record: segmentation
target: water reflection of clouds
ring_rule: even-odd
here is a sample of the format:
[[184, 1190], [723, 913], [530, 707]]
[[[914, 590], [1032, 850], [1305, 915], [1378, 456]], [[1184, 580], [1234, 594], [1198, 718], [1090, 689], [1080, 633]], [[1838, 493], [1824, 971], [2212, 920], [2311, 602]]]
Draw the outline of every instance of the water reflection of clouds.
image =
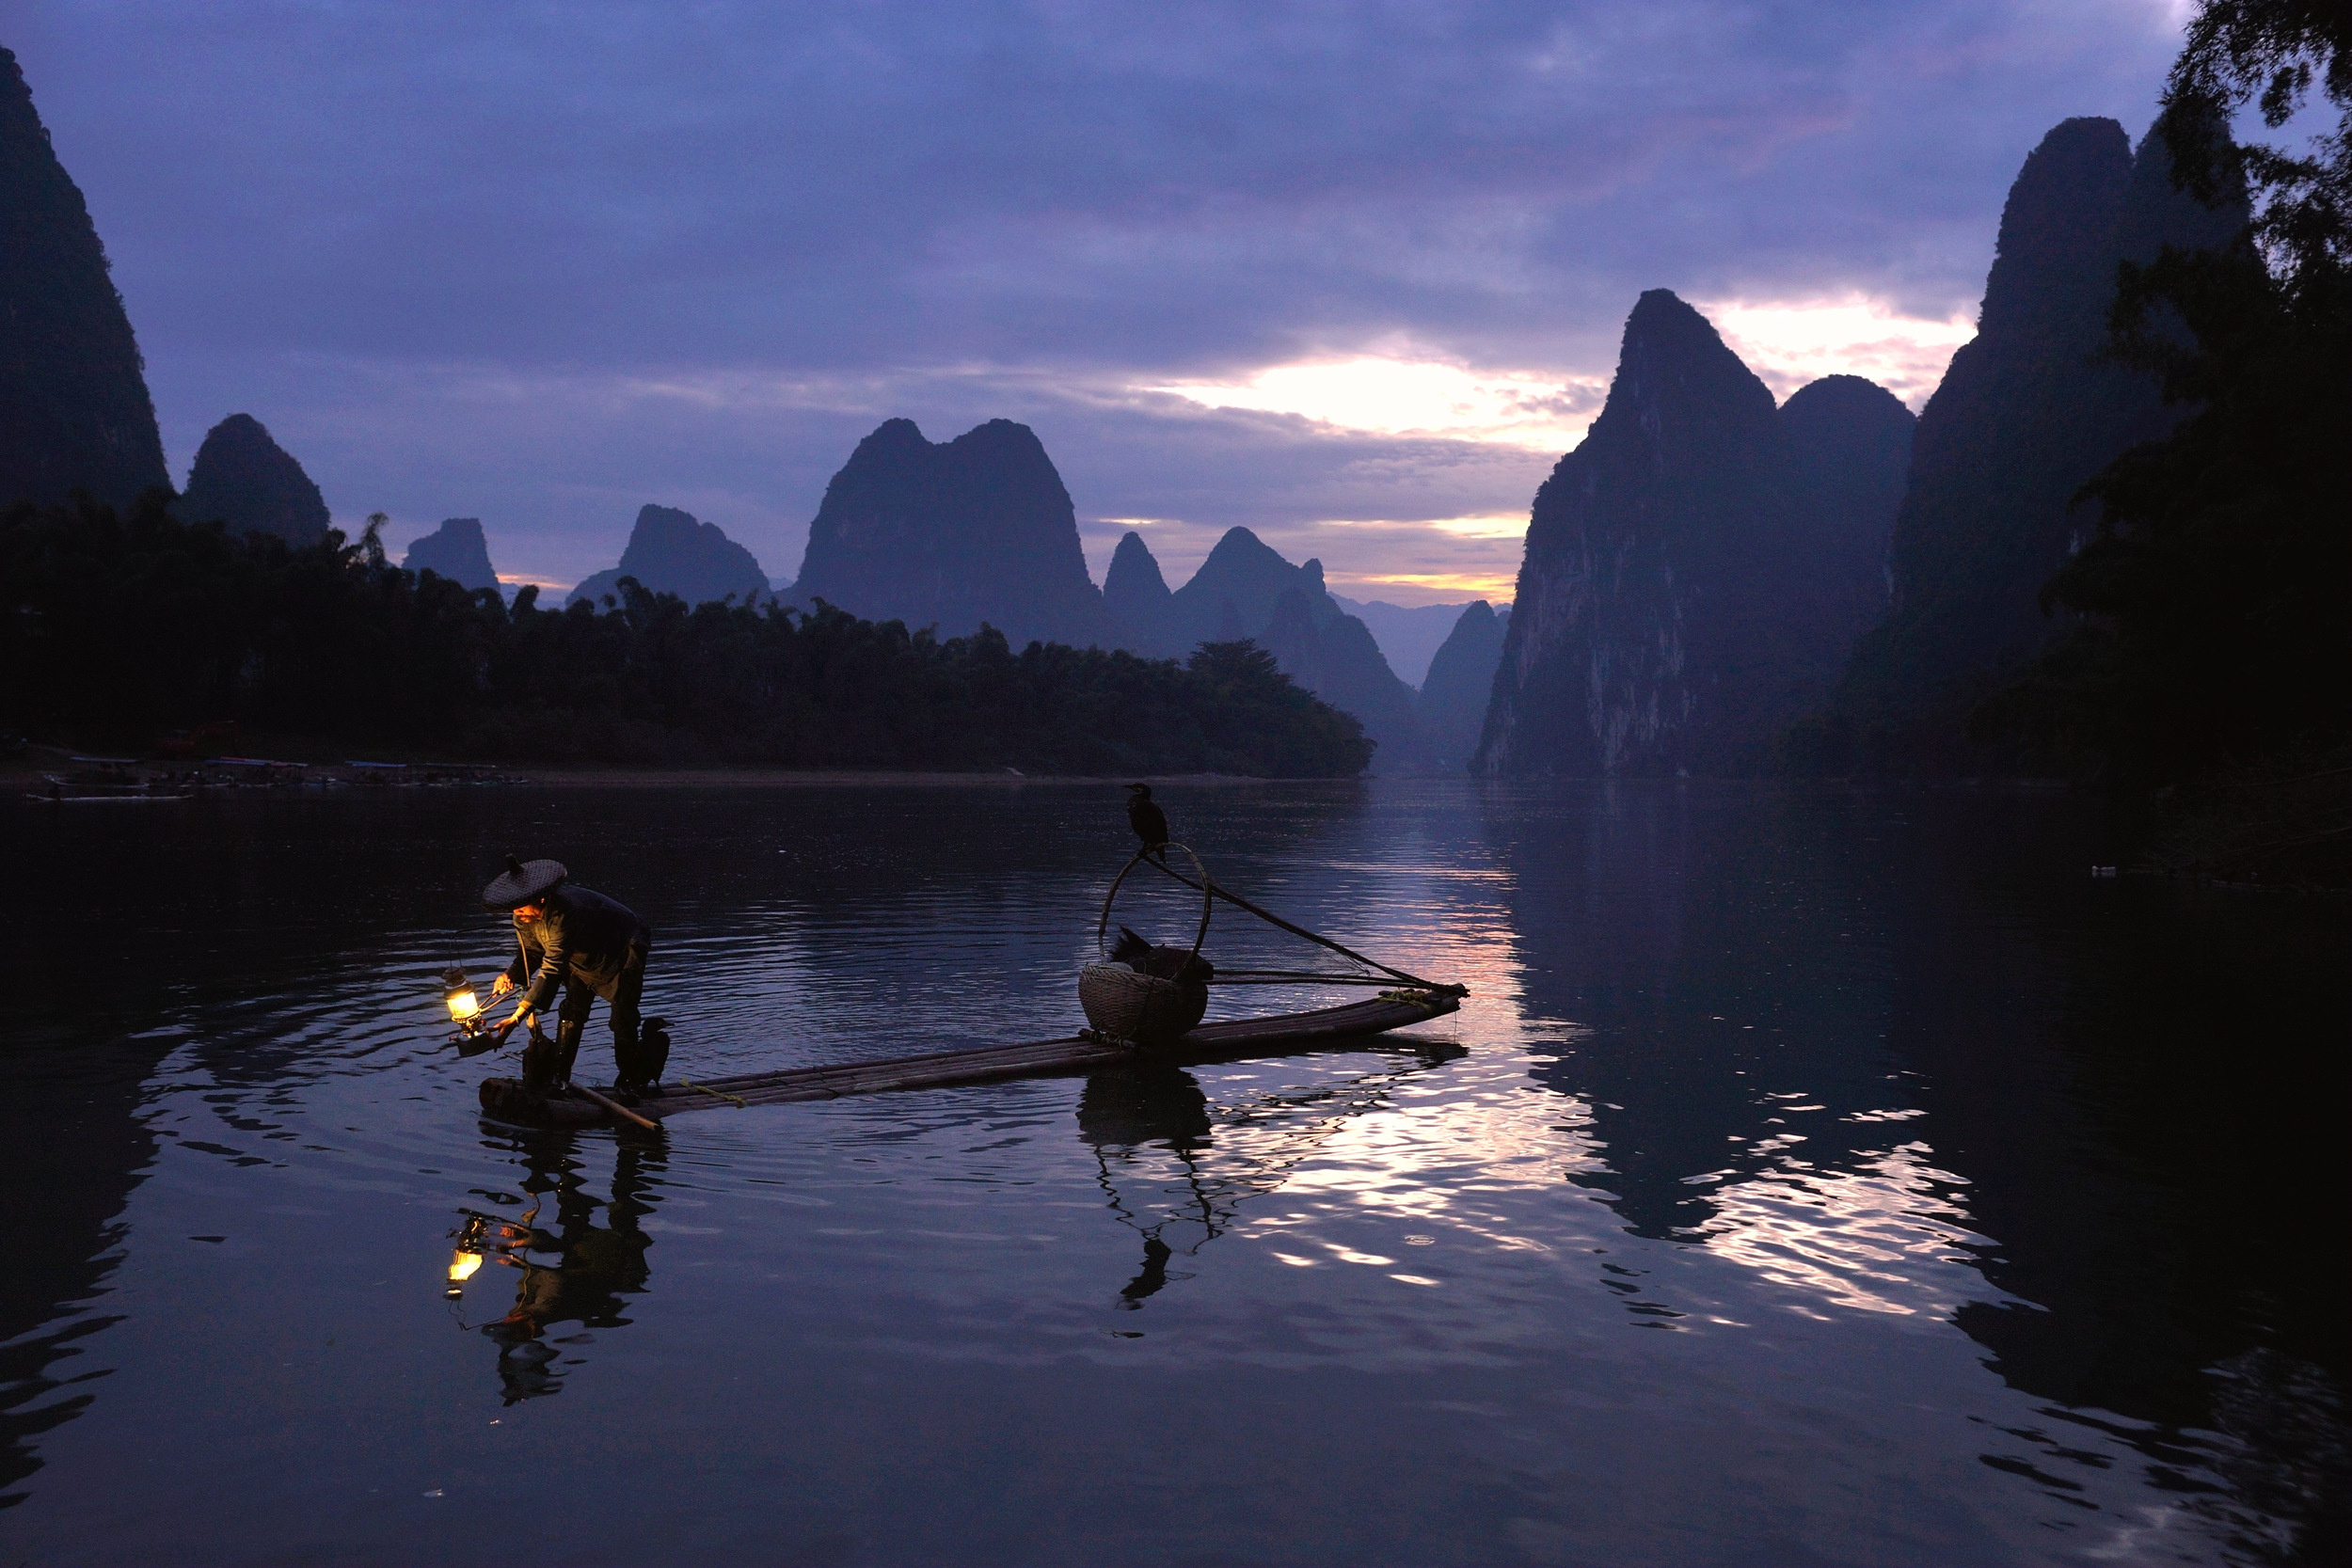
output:
[[[1391, 1229], [1417, 1228], [1441, 1239], [1436, 1259], [1518, 1254], [1550, 1256], [1587, 1276], [1611, 1265], [1584, 1262], [1610, 1230], [1573, 1224], [1565, 1232], [1530, 1233], [1527, 1189], [1556, 1189], [1565, 1169], [1605, 1181], [1607, 1148], [1593, 1137], [1585, 1107], [1522, 1094], [1451, 1095], [1420, 1116], [1405, 1101], [1334, 1133], [1311, 1165], [1294, 1172], [1280, 1192], [1290, 1210], [1255, 1216], [1239, 1232], [1285, 1248], [1282, 1260], [1296, 1266], [1372, 1259], [1347, 1240], [1367, 1217]], [[1916, 1141], [1888, 1149], [1854, 1169], [1820, 1171], [1788, 1160], [1764, 1171], [1705, 1173], [1722, 1185], [1708, 1221], [1678, 1239], [1788, 1293], [1790, 1309], [1812, 1315], [1824, 1307], [1940, 1319], [1964, 1300], [1994, 1298], [1966, 1254], [1988, 1244], [1947, 1196], [1962, 1180], [1933, 1164], [1929, 1148]], [[1654, 1282], [1627, 1307], [1651, 1316], [1668, 1302], [1725, 1327], [1740, 1323], [1708, 1310], [1712, 1291], [1685, 1302]], [[1463, 1283], [1482, 1293], [1483, 1264]]]
[[1819, 1171], [1789, 1166], [1727, 1183], [1699, 1235], [1711, 1252], [1753, 1270], [1772, 1283], [1831, 1306], [1902, 1316], [1947, 1314], [1965, 1299], [1982, 1299], [1988, 1292], [1972, 1259], [1953, 1254], [1989, 1243], [1961, 1222], [1967, 1217], [1945, 1197], [1963, 1181], [1931, 1164], [1931, 1150], [1922, 1142], [1901, 1145], [1855, 1169]]

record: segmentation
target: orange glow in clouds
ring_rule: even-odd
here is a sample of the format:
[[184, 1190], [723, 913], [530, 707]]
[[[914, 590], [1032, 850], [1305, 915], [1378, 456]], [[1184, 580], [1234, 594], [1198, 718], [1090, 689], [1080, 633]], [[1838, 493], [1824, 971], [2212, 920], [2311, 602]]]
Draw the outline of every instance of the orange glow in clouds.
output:
[[1560, 452], [1577, 444], [1599, 403], [1603, 383], [1538, 372], [1465, 367], [1425, 359], [1363, 354], [1350, 357], [1266, 367], [1238, 381], [1178, 383], [1144, 388], [1186, 399], [1203, 406], [1290, 414], [1349, 430], [1390, 435], [1438, 436]]
[[1938, 320], [1900, 315], [1885, 305], [1857, 293], [1830, 300], [1795, 303], [1727, 301], [1693, 302], [1737, 355], [1783, 400], [1807, 382], [1834, 373], [1856, 374], [1878, 383], [1917, 411], [1934, 390], [1957, 348], [1976, 336], [1974, 322], [1964, 317]]

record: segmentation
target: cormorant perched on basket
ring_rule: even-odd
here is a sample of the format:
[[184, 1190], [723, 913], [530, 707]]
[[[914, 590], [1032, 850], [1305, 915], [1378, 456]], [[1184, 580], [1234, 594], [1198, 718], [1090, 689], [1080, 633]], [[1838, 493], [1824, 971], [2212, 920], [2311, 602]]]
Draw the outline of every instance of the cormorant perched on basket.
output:
[[1120, 927], [1120, 939], [1108, 955], [1112, 962], [1122, 963], [1139, 973], [1180, 983], [1207, 984], [1216, 974], [1212, 962], [1185, 948], [1155, 945], [1122, 924]]
[[1152, 800], [1150, 785], [1137, 783], [1126, 786], [1132, 792], [1127, 810], [1129, 821], [1145, 847], [1162, 863], [1166, 863], [1165, 846], [1170, 841], [1167, 818], [1161, 808]]

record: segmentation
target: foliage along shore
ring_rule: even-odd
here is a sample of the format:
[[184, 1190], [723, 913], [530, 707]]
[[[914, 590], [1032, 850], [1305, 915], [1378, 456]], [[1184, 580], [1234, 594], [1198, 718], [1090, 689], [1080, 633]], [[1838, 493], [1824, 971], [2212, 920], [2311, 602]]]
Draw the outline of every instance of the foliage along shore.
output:
[[1016, 653], [993, 628], [948, 641], [819, 605], [807, 611], [684, 601], [626, 581], [614, 609], [542, 610], [528, 587], [515, 600], [389, 564], [372, 527], [356, 542], [336, 531], [311, 547], [175, 520], [167, 491], [151, 490], [123, 514], [86, 499], [64, 507], [19, 506], [0, 516], [0, 593], [15, 612], [0, 621], [0, 725], [35, 736], [133, 750], [173, 728], [223, 720], [366, 748], [420, 748], [443, 755], [530, 763], [959, 771], [985, 768], [1069, 775], [1219, 773], [1269, 777], [1353, 777], [1375, 751], [1359, 723], [1294, 684], [1250, 641], [1202, 644], [1184, 662], [1036, 642]]

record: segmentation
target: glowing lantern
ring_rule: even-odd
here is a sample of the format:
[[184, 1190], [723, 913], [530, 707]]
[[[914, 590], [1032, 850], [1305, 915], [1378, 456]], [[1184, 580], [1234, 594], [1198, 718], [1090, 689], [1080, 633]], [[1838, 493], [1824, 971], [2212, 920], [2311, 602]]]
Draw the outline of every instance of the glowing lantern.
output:
[[443, 974], [444, 998], [453, 1021], [464, 1034], [472, 1035], [480, 1026], [481, 1004], [469, 981], [460, 967], [453, 965]]
[[484, 1259], [480, 1253], [460, 1248], [454, 1251], [448, 1271], [449, 1284], [444, 1295], [453, 1300], [463, 1296], [463, 1283], [480, 1269]]

